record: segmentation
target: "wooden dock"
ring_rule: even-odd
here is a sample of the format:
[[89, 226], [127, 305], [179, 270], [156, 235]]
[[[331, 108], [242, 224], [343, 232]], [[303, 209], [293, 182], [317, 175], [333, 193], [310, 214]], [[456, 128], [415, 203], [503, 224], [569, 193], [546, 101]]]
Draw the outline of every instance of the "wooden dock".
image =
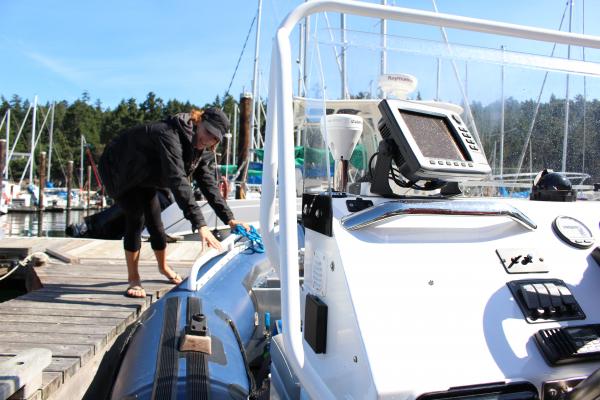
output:
[[[38, 267], [23, 267], [32, 269], [27, 278], [28, 293], [0, 304], [0, 361], [6, 360], [23, 350], [42, 347], [52, 351], [52, 362], [43, 372], [43, 386], [29, 399], [77, 399], [84, 395], [104, 356], [118, 338], [152, 303], [174, 287], [159, 273], [149, 243], [143, 243], [140, 259], [140, 272], [147, 295], [145, 299], [134, 299], [123, 296], [127, 286], [126, 269], [121, 241], [62, 238], [4, 238], [0, 243], [0, 253], [20, 249], [27, 254], [41, 251], [51, 255], [49, 263]], [[168, 264], [183, 277], [187, 277], [191, 266], [201, 252], [200, 242], [179, 242], [168, 245], [167, 254]]]

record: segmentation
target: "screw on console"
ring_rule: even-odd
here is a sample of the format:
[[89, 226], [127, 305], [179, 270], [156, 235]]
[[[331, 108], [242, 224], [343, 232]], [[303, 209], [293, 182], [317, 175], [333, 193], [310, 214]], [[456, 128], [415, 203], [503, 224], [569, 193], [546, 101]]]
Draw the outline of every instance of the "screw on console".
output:
[[533, 262], [533, 256], [531, 254], [527, 254], [521, 262], [521, 264], [526, 265]]

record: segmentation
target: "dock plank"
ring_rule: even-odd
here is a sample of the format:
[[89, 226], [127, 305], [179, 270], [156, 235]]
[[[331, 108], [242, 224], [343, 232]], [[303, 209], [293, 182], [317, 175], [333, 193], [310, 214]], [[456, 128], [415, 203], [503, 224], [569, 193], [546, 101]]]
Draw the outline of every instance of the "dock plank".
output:
[[99, 324], [103, 326], [118, 326], [126, 322], [126, 318], [104, 318], [80, 316], [50, 315], [45, 315], [22, 313], [24, 314], [2, 314], [0, 318], [1, 318], [3, 322], [20, 323], [30, 323], [33, 319], [36, 324], [43, 323], [50, 323], [48, 324], [58, 323], [96, 326]]
[[[86, 270], [76, 271], [63, 270], [43, 271], [35, 271], [40, 279], [56, 277], [61, 277], [63, 283], [68, 284], [71, 279], [83, 278], [92, 280], [96, 280], [100, 279], [109, 283], [115, 281], [119, 281], [126, 282], [127, 274], [125, 268], [117, 270], [111, 270], [109, 269], [99, 272], [90, 271], [94, 276], [87, 276], [83, 272]], [[140, 268], [139, 272], [142, 279], [147, 280], [160, 280], [164, 284], [168, 284], [166, 278], [155, 269], [144, 269]], [[184, 268], [177, 267], [172, 268], [183, 277], [187, 277], [189, 274], [189, 268]]]
[[[154, 300], [170, 290], [175, 286], [167, 287], [163, 284], [158, 283], [154, 280], [152, 281], [142, 280], [142, 286], [145, 288], [147, 296]], [[121, 283], [99, 288], [95, 287], [96, 292], [111, 293], [117, 293], [123, 296], [129, 286], [125, 281]], [[78, 290], [83, 291], [89, 286], [83, 285], [76, 286], [72, 285], [65, 287], [70, 291], [76, 291]], [[46, 286], [47, 289], [60, 292], [65, 286], [57, 284], [53, 286], [49, 285]], [[48, 279], [49, 282], [54, 282], [56, 281]]]
[[55, 302], [52, 298], [42, 297], [28, 300], [19, 298], [2, 303], [2, 306], [12, 307], [35, 308], [43, 309], [68, 310], [109, 311], [133, 311], [136, 315], [141, 311], [141, 307], [139, 304], [101, 303], [93, 303]]
[[45, 252], [50, 256], [51, 256], [60, 260], [66, 263], [79, 263], [79, 257], [76, 257], [69, 254], [65, 252], [58, 251], [51, 248], [46, 248]]
[[[59, 332], [48, 330], [40, 332], [25, 332], [21, 329], [17, 328], [9, 328], [1, 334], [0, 343], [36, 343], [40, 347], [45, 347], [46, 344], [53, 344], [69, 346], [74, 343], [93, 346], [93, 350], [100, 350], [107, 342], [107, 332], [79, 332], [80, 333]], [[67, 356], [67, 354], [53, 352], [53, 355]], [[69, 351], [69, 356], [74, 356]]]
[[[79, 370], [81, 366], [81, 362], [80, 358], [76, 357], [53, 357], [49, 366], [44, 369], [45, 372], [55, 372], [60, 373], [62, 377], [62, 381], [71, 377]], [[0, 355], [0, 362], [6, 361], [11, 359], [15, 355]]]
[[51, 363], [44, 371], [49, 372], [58, 372], [62, 374], [63, 382], [73, 376], [81, 367], [81, 361], [79, 358], [71, 357], [53, 357]]
[[[89, 335], [90, 338], [94, 337], [107, 339], [107, 337], [112, 338], [116, 333], [118, 327], [112, 326], [106, 326], [98, 325], [92, 326], [88, 325], [68, 324], [52, 324], [30, 323], [24, 323], [4, 322], [2, 328], [3, 332], [1, 341], [5, 341], [5, 337], [10, 337], [8, 333], [20, 333], [23, 341], [32, 342], [36, 334], [45, 334], [48, 341], [55, 336], [59, 335], [59, 339], [64, 341], [60, 343], [69, 343], [75, 339], [75, 334], [79, 338]], [[20, 341], [17, 337], [13, 340]]]
[[71, 293], [55, 292], [48, 290], [42, 289], [22, 296], [20, 297], [24, 300], [38, 301], [36, 300], [44, 301], [53, 300], [58, 303], [85, 304], [101, 304], [108, 305], [112, 304], [117, 305], [135, 305], [141, 308], [145, 308], [149, 303], [150, 299], [132, 298], [125, 297], [121, 294], [93, 293], [89, 293], [85, 292], [81, 293]]
[[118, 318], [126, 320], [128, 322], [132, 322], [135, 316], [135, 313], [130, 311], [111, 311], [87, 309], [77, 309], [73, 310], [69, 309], [39, 308], [15, 307], [0, 307], [0, 319], [4, 320], [4, 316], [13, 314], [18, 315], [26, 315], [28, 318], [35, 317], [37, 321], [37, 316], [52, 316], [71, 317], [102, 318], [107, 318], [114, 319]]
[[96, 240], [94, 239], [76, 238], [73, 238], [62, 241], [51, 242], [48, 247], [54, 250], [61, 252], [69, 252], [78, 248], [82, 246], [87, 243], [93, 242]]
[[0, 354], [5, 355], [16, 355], [21, 351], [33, 348], [47, 348], [52, 352], [53, 356], [66, 357], [78, 357], [82, 362], [87, 362], [94, 354], [94, 344], [74, 344], [48, 343], [26, 342], [11, 341], [1, 342], [0, 340]]

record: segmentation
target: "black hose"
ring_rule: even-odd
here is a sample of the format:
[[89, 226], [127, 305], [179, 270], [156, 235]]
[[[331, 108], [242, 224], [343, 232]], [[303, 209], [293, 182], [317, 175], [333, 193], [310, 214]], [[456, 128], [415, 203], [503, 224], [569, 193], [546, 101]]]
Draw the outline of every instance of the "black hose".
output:
[[247, 355], [239, 333], [235, 324], [232, 319], [228, 318], [227, 321], [233, 332], [239, 347], [243, 360], [246, 371], [250, 384], [250, 398], [253, 398], [256, 391], [256, 383], [252, 374], [247, 357]]
[[372, 163], [373, 159], [377, 156], [379, 152], [374, 152], [369, 159], [368, 164], [368, 169], [369, 177], [371, 181], [373, 180], [374, 176], [372, 172]]

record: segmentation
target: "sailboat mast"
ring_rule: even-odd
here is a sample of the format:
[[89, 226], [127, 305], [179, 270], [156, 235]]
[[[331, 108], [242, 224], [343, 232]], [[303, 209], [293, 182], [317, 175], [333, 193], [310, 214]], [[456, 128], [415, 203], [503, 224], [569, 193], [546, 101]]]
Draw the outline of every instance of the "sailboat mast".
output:
[[[297, 95], [302, 98], [303, 94], [304, 72], [304, 39], [306, 23], [306, 18], [304, 23], [299, 24], [299, 35], [298, 58], [299, 62], [298, 75], [298, 82]], [[300, 147], [301, 143], [301, 127], [297, 125], [296, 130], [296, 136], [295, 145]]]
[[238, 117], [239, 108], [237, 103], [234, 103], [234, 107], [233, 130], [233, 142], [232, 149], [233, 147], [232, 164], [237, 166], [236, 161], [237, 148], [238, 126], [239, 122]]
[[342, 86], [341, 99], [348, 99], [348, 90], [347, 71], [346, 48], [346, 15], [342, 13], [340, 18], [341, 38], [342, 45], [341, 52], [341, 78]]
[[[562, 166], [561, 171], [566, 173], [567, 161], [568, 139], [569, 111], [569, 84], [570, 76], [567, 72], [566, 81], [565, 108], [564, 133], [563, 145]], [[572, 28], [573, 1], [574, 0], [570, 0], [569, 23], [569, 31], [571, 34]], [[568, 45], [567, 50], [567, 58], [570, 59], [571, 55], [571, 47], [572, 46]]]
[[49, 137], [49, 147], [47, 164], [47, 171], [46, 178], [49, 183], [51, 180], [51, 164], [52, 160], [53, 140], [54, 116], [55, 112], [55, 102], [53, 102], [52, 107], [52, 108]]
[[[381, 59], [380, 74], [383, 75], [387, 73], [387, 19], [381, 19]], [[387, 0], [381, 0], [381, 4], [385, 6], [387, 5]]]
[[[303, 55], [302, 72], [303, 76], [302, 80], [303, 88], [303, 93], [298, 95], [305, 97], [306, 93], [308, 74], [308, 60], [307, 53], [309, 45], [310, 37], [310, 16], [306, 16], [304, 22], [304, 32]], [[306, 3], [309, 0], [305, 0]]]
[[6, 152], [6, 159], [4, 167], [4, 171], [0, 171], [0, 173], [3, 173], [4, 175], [5, 180], [8, 181], [8, 175], [9, 159], [10, 161], [9, 155], [10, 141], [9, 142], [10, 136], [10, 109], [8, 109], [6, 115], [6, 149], [5, 154]]
[[252, 131], [251, 136], [251, 149], [256, 149], [258, 142], [257, 138], [260, 133], [259, 127], [255, 125], [257, 120], [256, 113], [261, 111], [260, 110], [257, 104], [260, 101], [258, 79], [259, 54], [260, 46], [259, 47], [260, 39], [261, 21], [262, 9], [262, 0], [258, 0], [257, 22], [255, 46], [254, 68], [253, 77], [253, 91], [252, 89], [253, 100], [251, 110], [251, 124], [250, 126]]
[[[505, 98], [504, 91], [505, 69], [504, 64], [502, 64], [501, 69], [501, 102], [500, 137], [500, 150], [499, 148], [500, 160], [499, 173], [501, 180], [503, 177], [504, 148], [505, 122]], [[504, 56], [504, 45], [500, 47], [503, 55]], [[503, 56], [502, 59], [504, 60]]]
[[31, 185], [33, 182], [33, 173], [35, 162], [34, 154], [35, 146], [35, 138], [36, 122], [37, 98], [37, 94], [34, 98], [32, 122], [31, 145], [30, 156], [29, 182]]
[[80, 191], [83, 191], [84, 177], [83, 173], [84, 155], [84, 140], [85, 140], [83, 135], [81, 135], [80, 156]]
[[[585, 172], [586, 156], [586, 142], [587, 120], [587, 84], [586, 77], [584, 74], [583, 81], [583, 133], [582, 156], [582, 167], [581, 172]], [[582, 34], [585, 34], [585, 0], [582, 0]], [[585, 48], [586, 47], [582, 47], [582, 58], [584, 62], [586, 61]]]

